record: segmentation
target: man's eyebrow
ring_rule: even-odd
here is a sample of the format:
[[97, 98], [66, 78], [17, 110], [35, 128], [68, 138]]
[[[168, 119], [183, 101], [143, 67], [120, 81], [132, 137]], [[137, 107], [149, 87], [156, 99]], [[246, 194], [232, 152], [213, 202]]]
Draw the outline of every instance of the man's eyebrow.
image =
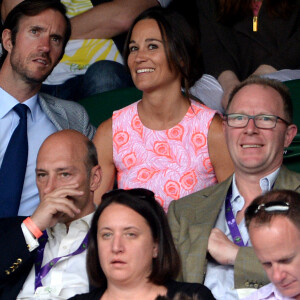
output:
[[49, 36], [54, 37], [55, 37], [61, 40], [63, 39], [63, 36], [57, 33], [54, 33]]
[[[65, 166], [67, 167], [56, 168], [55, 171], [58, 172], [66, 171], [70, 170], [68, 171], [76, 170], [77, 168], [73, 166]], [[36, 168], [36, 172], [48, 172], [48, 171], [42, 168]]]
[[31, 29], [35, 29], [39, 31], [45, 31], [47, 30], [43, 27], [39, 25], [30, 25], [29, 28]]
[[295, 253], [291, 253], [291, 254], [285, 256], [279, 259], [278, 262], [283, 262], [294, 259], [294, 257], [297, 255]]
[[56, 168], [55, 170], [59, 172], [62, 171], [71, 170], [75, 168], [70, 166], [71, 167], [66, 166], [68, 167]]
[[[288, 254], [284, 256], [277, 260], [275, 261], [278, 263], [279, 263], [286, 262], [284, 261], [295, 259], [293, 258], [297, 255], [294, 253], [290, 253], [292, 254]], [[270, 261], [261, 261], [262, 264], [272, 264], [272, 262]]]
[[[39, 25], [31, 25], [30, 24], [29, 29], [34, 29], [38, 31], [45, 32], [47, 29], [46, 28]], [[60, 39], [63, 39], [63, 36], [61, 34], [57, 33], [53, 33], [49, 35], [52, 37], [56, 37]]]

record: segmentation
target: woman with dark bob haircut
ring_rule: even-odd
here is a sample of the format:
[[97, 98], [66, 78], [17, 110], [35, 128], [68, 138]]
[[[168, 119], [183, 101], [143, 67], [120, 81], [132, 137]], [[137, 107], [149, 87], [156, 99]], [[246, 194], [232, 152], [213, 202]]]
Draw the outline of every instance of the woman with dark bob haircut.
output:
[[70, 299], [132, 299], [155, 300], [159, 295], [173, 298], [179, 292], [188, 296], [198, 295], [198, 299], [214, 299], [210, 291], [202, 284], [194, 283], [184, 283], [174, 281], [180, 269], [180, 259], [174, 245], [165, 212], [155, 199], [153, 192], [145, 189], [139, 189], [125, 190], [119, 189], [104, 194], [101, 203], [96, 211], [91, 224], [89, 245], [87, 257], [87, 267], [90, 283], [97, 288], [89, 293], [76, 296]]
[[199, 58], [195, 33], [181, 15], [174, 11], [159, 7], [154, 7], [143, 12], [134, 22], [128, 34], [124, 55], [134, 83], [137, 88], [143, 92], [142, 99], [113, 113], [112, 117], [100, 125], [95, 136], [94, 143], [102, 154], [99, 161], [105, 175], [99, 188], [96, 192], [96, 203], [100, 203], [101, 195], [113, 187], [115, 177], [117, 173], [118, 188], [146, 188], [154, 191], [156, 199], [163, 207], [166, 212], [170, 202], [222, 181], [232, 174], [233, 170], [232, 162], [228, 152], [222, 128], [222, 119], [215, 111], [194, 100], [189, 97], [189, 88], [196, 81]]

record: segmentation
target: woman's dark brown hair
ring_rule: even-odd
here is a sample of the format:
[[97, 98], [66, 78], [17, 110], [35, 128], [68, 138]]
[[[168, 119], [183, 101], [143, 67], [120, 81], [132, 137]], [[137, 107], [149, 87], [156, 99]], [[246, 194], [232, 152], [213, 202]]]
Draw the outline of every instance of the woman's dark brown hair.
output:
[[177, 71], [181, 75], [182, 81], [181, 85], [185, 90], [188, 97], [189, 95], [189, 90], [200, 77], [203, 73], [201, 56], [199, 42], [196, 32], [187, 22], [184, 17], [175, 11], [160, 7], [153, 7], [140, 14], [135, 20], [129, 30], [125, 44], [124, 51], [124, 59], [127, 64], [128, 57], [130, 53], [129, 45], [133, 29], [138, 22], [145, 19], [152, 19], [156, 21], [159, 27], [162, 37], [166, 55], [170, 69]]
[[168, 281], [177, 277], [180, 267], [180, 259], [175, 247], [165, 212], [158, 202], [154, 199], [154, 193], [145, 189], [137, 188], [139, 189], [123, 190], [121, 189], [112, 191], [103, 195], [102, 200], [94, 215], [91, 226], [87, 259], [87, 269], [90, 281], [94, 287], [106, 288], [107, 284], [107, 279], [102, 269], [98, 255], [97, 232], [99, 219], [103, 211], [110, 205], [114, 203], [126, 206], [130, 208], [142, 216], [147, 222], [151, 230], [154, 242], [158, 243], [158, 256], [152, 260], [152, 271], [148, 278], [150, 282], [160, 285], [164, 285]]

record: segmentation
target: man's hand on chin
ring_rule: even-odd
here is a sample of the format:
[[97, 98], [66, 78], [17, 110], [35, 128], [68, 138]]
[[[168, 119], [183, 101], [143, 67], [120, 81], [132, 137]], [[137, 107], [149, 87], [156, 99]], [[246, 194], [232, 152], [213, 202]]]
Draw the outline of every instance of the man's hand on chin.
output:
[[32, 220], [38, 228], [42, 231], [57, 224], [60, 220], [65, 218], [66, 214], [70, 218], [75, 218], [76, 215], [80, 213], [80, 209], [76, 207], [73, 200], [70, 200], [70, 198], [83, 195], [83, 191], [77, 190], [78, 184], [73, 184], [60, 187], [50, 192], [44, 196], [36, 210], [31, 217]]

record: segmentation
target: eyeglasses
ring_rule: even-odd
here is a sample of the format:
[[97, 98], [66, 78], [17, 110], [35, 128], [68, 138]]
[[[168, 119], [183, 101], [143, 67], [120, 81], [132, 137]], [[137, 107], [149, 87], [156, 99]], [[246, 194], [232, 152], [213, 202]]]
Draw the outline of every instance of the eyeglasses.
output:
[[257, 128], [264, 129], [270, 129], [275, 128], [278, 120], [280, 120], [286, 124], [286, 125], [290, 125], [290, 123], [283, 119], [278, 116], [272, 115], [267, 115], [263, 114], [257, 115], [252, 116], [244, 114], [233, 113], [231, 114], [226, 114], [225, 116], [228, 126], [236, 128], [243, 128], [247, 126], [249, 122], [250, 119], [253, 119], [254, 123], [254, 124]]
[[141, 199], [154, 198], [154, 193], [151, 191], [147, 189], [141, 188], [135, 188], [133, 189], [127, 189], [129, 190], [121, 189], [116, 189], [112, 190], [109, 192], [105, 193], [102, 197], [102, 201], [112, 196], [115, 196], [120, 194], [121, 193], [126, 193], [132, 196], [135, 196]]
[[260, 205], [254, 204], [250, 205], [246, 210], [246, 212], [245, 214], [250, 217], [256, 215], [259, 211], [263, 210], [268, 213], [281, 213], [288, 212], [290, 208], [290, 206], [288, 202], [280, 201], [271, 201], [271, 202], [259, 204]]

